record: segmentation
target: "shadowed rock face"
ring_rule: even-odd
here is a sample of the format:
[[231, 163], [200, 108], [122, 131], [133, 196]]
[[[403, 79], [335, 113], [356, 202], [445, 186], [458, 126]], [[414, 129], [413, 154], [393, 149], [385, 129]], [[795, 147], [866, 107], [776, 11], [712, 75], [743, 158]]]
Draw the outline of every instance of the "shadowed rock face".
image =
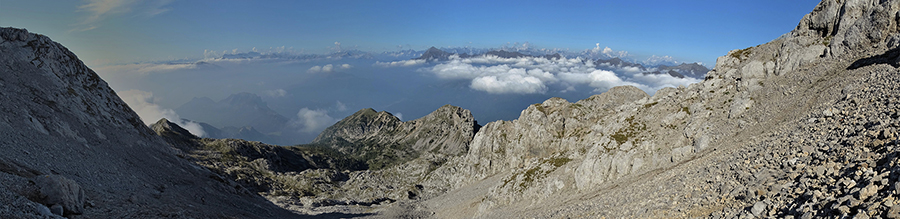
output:
[[415, 158], [422, 153], [427, 152], [448, 155], [460, 155], [466, 152], [473, 137], [480, 126], [474, 119], [470, 111], [454, 106], [446, 105], [423, 117], [412, 121], [403, 122], [386, 111], [377, 112], [372, 109], [363, 109], [327, 128], [311, 144], [326, 145], [344, 153], [359, 157], [371, 164], [370, 168], [378, 168], [404, 162]]
[[60, 202], [66, 215], [79, 213], [90, 218], [167, 217], [187, 217], [204, 218], [237, 215], [241, 217], [292, 217], [290, 213], [275, 206], [256, 195], [243, 192], [227, 185], [218, 175], [188, 162], [176, 156], [179, 152], [155, 135], [97, 74], [87, 67], [69, 50], [45, 36], [31, 33], [23, 29], [1, 28], [0, 33], [0, 85], [0, 140], [0, 167], [0, 193], [0, 198], [7, 207], [0, 209], [0, 218], [26, 218], [41, 217], [43, 210], [35, 207], [41, 205], [19, 193], [21, 187], [29, 185], [29, 180], [37, 175], [50, 174], [70, 179], [66, 185], [79, 185], [86, 203]]

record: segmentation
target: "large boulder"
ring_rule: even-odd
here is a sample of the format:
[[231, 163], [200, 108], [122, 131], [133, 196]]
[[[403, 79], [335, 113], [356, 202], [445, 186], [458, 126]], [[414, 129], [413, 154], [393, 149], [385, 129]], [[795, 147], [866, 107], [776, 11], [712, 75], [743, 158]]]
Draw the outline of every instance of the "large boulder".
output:
[[35, 201], [52, 208], [58, 206], [62, 207], [64, 215], [78, 214], [82, 214], [84, 209], [85, 197], [84, 191], [78, 183], [66, 177], [58, 175], [42, 175], [34, 178], [31, 180], [36, 184], [38, 194]]

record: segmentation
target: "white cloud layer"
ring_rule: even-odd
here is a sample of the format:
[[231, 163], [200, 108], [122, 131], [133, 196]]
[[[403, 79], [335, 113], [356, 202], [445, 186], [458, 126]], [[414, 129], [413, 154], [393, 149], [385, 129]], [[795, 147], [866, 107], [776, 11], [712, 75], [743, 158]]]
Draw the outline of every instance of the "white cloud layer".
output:
[[334, 124], [337, 120], [333, 118], [328, 115], [326, 110], [311, 110], [305, 107], [298, 111], [297, 116], [291, 122], [291, 126], [298, 128], [300, 132], [311, 133], [319, 132], [323, 130], [329, 126]]
[[155, 103], [159, 100], [153, 96], [153, 93], [139, 90], [126, 90], [117, 94], [139, 115], [146, 125], [150, 125], [165, 117], [169, 121], [178, 125], [187, 130], [191, 133], [197, 136], [202, 137], [206, 135], [202, 127], [197, 122], [187, 122], [182, 120], [180, 116], [171, 109], [165, 109]]
[[377, 62], [373, 65], [375, 66], [386, 67], [404, 67], [420, 65], [426, 63], [426, 60], [418, 59], [416, 60], [406, 60], [389, 62], [385, 62], [375, 61]]
[[[453, 80], [470, 80], [470, 88], [494, 94], [516, 93], [521, 94], [545, 93], [551, 90], [557, 90], [561, 92], [575, 91], [575, 85], [586, 85], [594, 88], [594, 92], [601, 92], [615, 86], [632, 85], [651, 93], [663, 87], [683, 85], [698, 82], [699, 79], [687, 78], [681, 79], [666, 75], [643, 75], [641, 69], [634, 67], [623, 67], [610, 71], [597, 69], [591, 60], [576, 58], [547, 59], [542, 57], [503, 58], [490, 55], [460, 59], [452, 56], [450, 61], [419, 70], [434, 74], [438, 78]], [[598, 52], [610, 50], [597, 48]]]
[[149, 63], [140, 63], [138, 64], [131, 64], [117, 65], [103, 66], [95, 69], [95, 71], [100, 72], [116, 74], [132, 74], [145, 75], [153, 73], [163, 73], [170, 72], [178, 70], [187, 69], [192, 69], [197, 68], [197, 65], [193, 63], [163, 64]]

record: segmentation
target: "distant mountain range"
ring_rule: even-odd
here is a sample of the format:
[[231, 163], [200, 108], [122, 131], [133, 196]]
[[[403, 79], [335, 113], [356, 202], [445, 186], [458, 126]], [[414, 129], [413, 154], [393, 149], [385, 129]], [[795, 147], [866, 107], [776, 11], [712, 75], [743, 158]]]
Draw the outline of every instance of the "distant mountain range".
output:
[[[641, 64], [627, 61], [617, 57], [606, 59], [598, 59], [593, 62], [598, 68], [606, 70], [615, 71], [631, 68], [643, 74], [667, 74], [677, 78], [683, 78], [687, 77], [694, 78], [703, 78], [710, 69], [698, 63], [685, 63], [675, 66], [660, 65], [654, 68], [648, 68]], [[444, 51], [435, 47], [431, 47], [419, 57], [413, 59], [416, 60], [448, 61], [450, 57], [456, 55], [460, 58], [464, 58], [475, 57], [483, 55], [489, 55], [504, 58], [539, 57], [543, 57], [549, 59], [558, 59], [564, 57], [558, 53], [536, 56], [514, 51], [498, 50], [489, 51], [479, 55], [470, 55], [466, 53], [460, 54]]]
[[247, 92], [234, 94], [220, 101], [215, 101], [206, 97], [194, 98], [176, 109], [182, 117], [198, 122], [210, 138], [237, 138], [254, 141], [259, 141], [276, 144], [283, 144], [287, 145], [299, 143], [295, 135], [282, 135], [286, 131], [290, 131], [288, 125], [289, 119], [269, 108], [267, 103], [262, 100], [258, 95]]
[[609, 54], [597, 53], [587, 50], [576, 52], [558, 49], [511, 48], [506, 47], [498, 48], [447, 47], [443, 48], [431, 47], [425, 51], [408, 49], [397, 51], [389, 51], [378, 53], [374, 53], [357, 50], [345, 50], [324, 54], [301, 54], [289, 52], [285, 52], [263, 53], [254, 51], [248, 52], [225, 54], [220, 57], [223, 59], [271, 59], [304, 60], [351, 59], [365, 59], [388, 60], [420, 59], [442, 61], [447, 61], [451, 55], [457, 54], [461, 58], [473, 57], [480, 55], [494, 55], [503, 58], [534, 57], [559, 58], [563, 57], [570, 58], [574, 58], [578, 57], [595, 60], [616, 60], [651, 67], [662, 66], [668, 63], [675, 64], [680, 63], [666, 56], [667, 60], [649, 59], [644, 61], [640, 61]]

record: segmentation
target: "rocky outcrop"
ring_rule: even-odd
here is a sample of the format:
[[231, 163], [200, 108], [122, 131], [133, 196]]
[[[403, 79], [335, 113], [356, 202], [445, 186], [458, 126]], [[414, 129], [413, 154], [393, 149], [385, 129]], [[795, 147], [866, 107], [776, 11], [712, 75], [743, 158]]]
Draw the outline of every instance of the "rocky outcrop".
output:
[[460, 156], [466, 153], [473, 137], [480, 127], [469, 111], [458, 107], [447, 105], [419, 119], [403, 122], [389, 113], [363, 109], [328, 128], [310, 145], [279, 146], [234, 139], [202, 139], [194, 137], [175, 124], [163, 119], [152, 125], [153, 129], [168, 142], [181, 148], [189, 159], [237, 182], [236, 186], [247, 192], [260, 194], [282, 207], [304, 214], [317, 214], [333, 212], [360, 213], [372, 210], [371, 206], [435, 196], [446, 189], [421, 184], [427, 176], [450, 157]]
[[698, 63], [685, 63], [675, 66], [670, 66], [662, 65], [658, 67], [658, 73], [665, 73], [678, 78], [688, 77], [695, 78], [704, 78], [706, 73], [710, 70], [707, 67], [703, 66]]
[[[239, 193], [225, 183], [215, 180], [218, 175], [178, 157], [179, 152], [154, 134], [99, 76], [80, 61], [75, 54], [46, 36], [30, 33], [23, 29], [1, 28], [0, 33], [0, 77], [0, 143], [0, 200], [5, 204], [0, 210], [0, 218], [48, 218], [47, 210], [69, 216], [77, 214], [91, 218], [193, 217], [202, 218], [238, 215], [245, 217], [297, 217], [256, 195]], [[24, 194], [33, 182], [41, 187], [39, 195]]]
[[470, 111], [454, 106], [446, 105], [421, 118], [407, 122], [403, 122], [386, 111], [377, 112], [372, 109], [363, 109], [327, 128], [314, 140], [311, 144], [325, 145], [347, 154], [354, 156], [369, 163], [370, 169], [377, 169], [405, 162], [415, 158], [424, 153], [432, 153], [446, 155], [460, 155], [466, 152], [473, 136], [480, 127], [474, 119]]
[[45, 205], [50, 207], [54, 214], [62, 216], [65, 215], [82, 214], [84, 210], [85, 196], [84, 191], [78, 183], [72, 180], [59, 175], [44, 175], [35, 177], [32, 179], [36, 185], [37, 189], [36, 197], [33, 198]]

